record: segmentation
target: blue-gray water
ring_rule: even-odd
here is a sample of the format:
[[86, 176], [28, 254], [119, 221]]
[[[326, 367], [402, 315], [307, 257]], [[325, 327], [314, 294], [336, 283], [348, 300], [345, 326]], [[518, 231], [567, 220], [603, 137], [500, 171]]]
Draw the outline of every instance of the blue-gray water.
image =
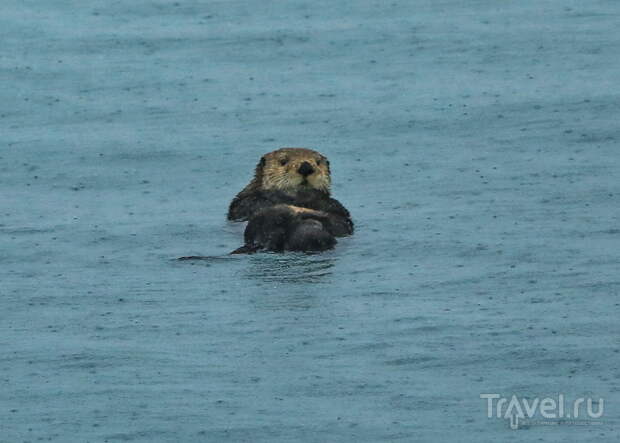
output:
[[[615, 1], [325, 1], [38, 1], [4, 0], [0, 17], [0, 387], [0, 442], [208, 442], [617, 441], [620, 437], [619, 215], [620, 5]], [[351, 210], [358, 231], [322, 255], [270, 254], [231, 257], [225, 254], [241, 245], [243, 227], [224, 220], [229, 200], [247, 183], [261, 154], [285, 145], [319, 149], [331, 159], [335, 196]], [[604, 398], [605, 411], [599, 425], [534, 425], [511, 431], [505, 419], [488, 418], [484, 392], [528, 398], [554, 396]], [[194, 253], [213, 257], [196, 263], [176, 262], [173, 258]]]

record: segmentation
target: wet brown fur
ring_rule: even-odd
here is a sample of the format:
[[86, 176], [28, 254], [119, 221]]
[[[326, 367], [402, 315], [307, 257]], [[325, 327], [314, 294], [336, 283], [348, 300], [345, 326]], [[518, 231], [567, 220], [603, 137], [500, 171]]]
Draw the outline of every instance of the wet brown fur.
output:
[[239, 253], [254, 252], [261, 249], [277, 251], [288, 250], [300, 250], [305, 251], [330, 249], [336, 242], [335, 237], [352, 234], [353, 225], [348, 212], [338, 201], [330, 197], [331, 174], [328, 159], [317, 151], [304, 148], [282, 148], [264, 155], [256, 166], [254, 177], [244, 189], [236, 195], [229, 207], [228, 219], [238, 221], [250, 220], [244, 234], [246, 244], [234, 252]]
[[[259, 190], [276, 190], [288, 193], [294, 193], [301, 189], [317, 189], [329, 195], [331, 183], [331, 174], [327, 158], [316, 151], [304, 148], [295, 148], [285, 147], [264, 155], [255, 168], [255, 176], [247, 186], [235, 198], [241, 198]], [[315, 174], [309, 177], [306, 184], [303, 183], [303, 177], [296, 171], [303, 161], [309, 162], [315, 169]]]

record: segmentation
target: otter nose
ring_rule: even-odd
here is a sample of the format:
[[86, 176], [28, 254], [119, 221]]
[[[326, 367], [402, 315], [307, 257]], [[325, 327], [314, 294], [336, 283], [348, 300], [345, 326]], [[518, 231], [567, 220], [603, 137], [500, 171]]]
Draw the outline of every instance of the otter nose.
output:
[[307, 162], [304, 162], [299, 166], [298, 171], [301, 175], [305, 177], [313, 173], [314, 169], [311, 164]]

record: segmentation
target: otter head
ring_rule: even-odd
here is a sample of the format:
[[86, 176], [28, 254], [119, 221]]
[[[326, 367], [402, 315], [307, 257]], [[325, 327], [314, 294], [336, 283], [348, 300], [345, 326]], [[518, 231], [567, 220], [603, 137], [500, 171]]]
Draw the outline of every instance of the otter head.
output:
[[329, 195], [331, 181], [330, 176], [329, 162], [325, 156], [313, 150], [302, 148], [282, 148], [263, 156], [257, 166], [256, 178], [264, 190], [277, 190], [292, 194], [304, 190], [319, 190]]

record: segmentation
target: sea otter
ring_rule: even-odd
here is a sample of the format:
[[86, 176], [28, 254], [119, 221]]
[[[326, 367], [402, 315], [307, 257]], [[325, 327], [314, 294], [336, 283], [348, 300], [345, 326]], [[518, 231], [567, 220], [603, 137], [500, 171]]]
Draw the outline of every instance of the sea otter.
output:
[[231, 202], [228, 213], [228, 219], [234, 221], [248, 221], [244, 234], [245, 244], [232, 253], [250, 253], [264, 250], [280, 252], [285, 251], [320, 251], [332, 248], [336, 243], [336, 237], [353, 234], [353, 225], [348, 210], [336, 200], [330, 197], [330, 188], [331, 180], [329, 162], [325, 156], [313, 150], [302, 148], [283, 148], [264, 155], [257, 164], [254, 178]]

